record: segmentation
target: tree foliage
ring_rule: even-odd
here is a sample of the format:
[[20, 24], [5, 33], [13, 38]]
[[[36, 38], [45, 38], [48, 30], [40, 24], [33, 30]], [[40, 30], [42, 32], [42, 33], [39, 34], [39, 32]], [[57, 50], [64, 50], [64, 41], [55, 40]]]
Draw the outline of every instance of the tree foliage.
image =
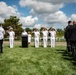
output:
[[29, 32], [33, 31], [29, 28], [26, 28], [27, 33], [28, 32]]
[[60, 37], [64, 36], [64, 30], [58, 28], [56, 32], [56, 34], [59, 38]]
[[20, 24], [19, 20], [20, 19], [15, 16], [10, 16], [10, 18], [6, 19], [4, 19], [4, 21], [3, 26], [6, 32], [9, 28], [10, 25], [13, 29], [15, 33], [16, 37], [17, 37], [21, 36], [22, 28], [22, 24]]
[[[16, 16], [10, 16], [10, 18], [6, 19], [4, 19], [3, 27], [5, 30], [6, 32], [9, 28], [9, 26], [11, 26], [15, 32], [16, 37], [20, 37], [23, 30], [22, 27], [22, 25], [19, 21], [19, 17], [18, 19]], [[64, 34], [64, 30], [60, 29], [56, 29], [56, 33], [57, 37], [62, 37]], [[26, 28], [27, 33], [28, 32], [32, 32], [31, 33], [33, 36], [32, 31], [36, 28], [30, 29], [31, 28]], [[41, 27], [39, 31], [41, 32], [44, 27]], [[52, 28], [51, 26], [48, 30]], [[7, 37], [7, 33], [5, 36]], [[42, 34], [41, 33], [41, 35], [42, 35]]]

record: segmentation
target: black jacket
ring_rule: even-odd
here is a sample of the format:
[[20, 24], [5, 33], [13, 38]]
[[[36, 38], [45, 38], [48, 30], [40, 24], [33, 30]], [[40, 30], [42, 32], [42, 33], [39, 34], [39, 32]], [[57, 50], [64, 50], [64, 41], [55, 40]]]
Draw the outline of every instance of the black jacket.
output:
[[76, 41], [76, 25], [73, 25], [71, 29], [71, 30], [70, 37], [71, 35], [70, 39], [74, 41]]
[[65, 36], [66, 41], [70, 40], [71, 35], [70, 37], [72, 25], [68, 25], [65, 29], [64, 38]]

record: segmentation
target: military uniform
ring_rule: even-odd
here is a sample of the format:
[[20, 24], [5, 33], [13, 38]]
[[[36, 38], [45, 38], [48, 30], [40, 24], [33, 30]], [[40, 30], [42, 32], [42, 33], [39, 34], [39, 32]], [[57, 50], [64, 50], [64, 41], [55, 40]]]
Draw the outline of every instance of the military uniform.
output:
[[31, 39], [31, 34], [28, 34], [28, 42], [30, 45]]
[[49, 31], [49, 32], [51, 36], [50, 37], [51, 47], [55, 47], [55, 41], [56, 33], [53, 29], [52, 31]]
[[45, 47], [47, 47], [47, 43], [48, 35], [48, 31], [47, 30], [43, 30], [42, 32], [43, 36], [43, 47], [47, 48]]
[[13, 48], [14, 46], [14, 41], [15, 33], [11, 27], [9, 33], [8, 31], [9, 37], [10, 48]]
[[39, 31], [34, 31], [34, 43], [36, 48], [40, 47], [39, 46], [39, 37], [40, 35]]

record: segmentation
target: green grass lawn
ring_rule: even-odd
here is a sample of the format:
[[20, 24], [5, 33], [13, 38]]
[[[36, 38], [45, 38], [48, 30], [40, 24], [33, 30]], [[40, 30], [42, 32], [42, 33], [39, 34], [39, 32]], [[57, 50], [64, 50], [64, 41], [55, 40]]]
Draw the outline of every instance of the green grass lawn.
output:
[[56, 48], [51, 48], [49, 47], [45, 48], [41, 47], [39, 48], [35, 48], [32, 46], [31, 46], [27, 48], [21, 48], [20, 45], [17, 45], [13, 48], [11, 49], [7, 46], [9, 45], [4, 45], [4, 53], [2, 54], [0, 54], [0, 75], [76, 75], [76, 61], [72, 59], [72, 57], [67, 54], [65, 49], [66, 49], [65, 47], [61, 47], [57, 46]]

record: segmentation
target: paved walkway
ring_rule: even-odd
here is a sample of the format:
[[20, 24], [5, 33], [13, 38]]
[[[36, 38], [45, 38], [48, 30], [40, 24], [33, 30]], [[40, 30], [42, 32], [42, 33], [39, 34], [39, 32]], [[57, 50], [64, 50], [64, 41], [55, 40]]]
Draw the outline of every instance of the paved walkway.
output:
[[[66, 42], [56, 42], [56, 46], [66, 46]], [[21, 44], [21, 42], [20, 41], [16, 41], [13, 43], [18, 44], [22, 45]], [[4, 41], [4, 44], [9, 44], [9, 41]], [[34, 42], [31, 42], [31, 44], [34, 44]], [[42, 44], [40, 41], [40, 46]], [[50, 45], [49, 42], [48, 44]]]

